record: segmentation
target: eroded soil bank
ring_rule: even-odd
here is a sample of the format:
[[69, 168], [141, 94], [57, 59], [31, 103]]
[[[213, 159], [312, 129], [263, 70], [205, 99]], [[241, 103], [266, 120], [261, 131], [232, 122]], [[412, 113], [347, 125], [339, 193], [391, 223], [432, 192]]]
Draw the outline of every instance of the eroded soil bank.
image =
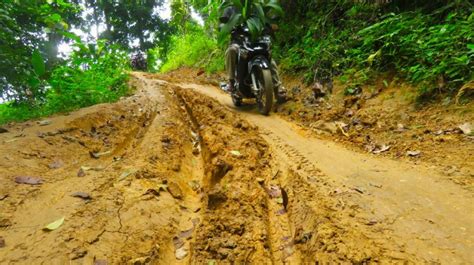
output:
[[[173, 75], [166, 78], [144, 74], [134, 74], [133, 84], [137, 89], [135, 96], [123, 99], [116, 103], [93, 106], [67, 115], [49, 118], [40, 122], [33, 121], [9, 126], [0, 136], [0, 264], [230, 264], [385, 263], [431, 263], [460, 264], [473, 263], [473, 195], [466, 189], [430, 172], [428, 168], [358, 153], [336, 144], [312, 137], [299, 127], [275, 116], [265, 117], [258, 115], [250, 105], [239, 110], [232, 107], [229, 97], [215, 87], [181, 83]], [[63, 218], [64, 222], [50, 231], [42, 229], [47, 225]]]

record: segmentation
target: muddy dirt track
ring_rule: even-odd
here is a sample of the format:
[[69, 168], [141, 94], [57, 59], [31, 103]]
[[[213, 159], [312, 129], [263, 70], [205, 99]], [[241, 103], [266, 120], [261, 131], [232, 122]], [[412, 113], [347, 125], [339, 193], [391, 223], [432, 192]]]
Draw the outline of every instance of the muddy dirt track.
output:
[[[274, 115], [267, 117], [259, 115], [251, 104], [238, 110], [233, 107], [229, 96], [212, 86], [162, 81], [151, 75], [135, 74], [132, 82], [138, 93], [117, 103], [97, 105], [63, 116], [52, 117], [42, 122], [26, 122], [8, 127], [9, 132], [0, 135], [0, 264], [295, 264], [385, 263], [400, 264], [474, 264], [474, 201], [472, 192], [438, 175], [430, 168], [354, 152], [332, 142], [311, 137], [306, 131]], [[49, 230], [43, 227], [62, 218]]]

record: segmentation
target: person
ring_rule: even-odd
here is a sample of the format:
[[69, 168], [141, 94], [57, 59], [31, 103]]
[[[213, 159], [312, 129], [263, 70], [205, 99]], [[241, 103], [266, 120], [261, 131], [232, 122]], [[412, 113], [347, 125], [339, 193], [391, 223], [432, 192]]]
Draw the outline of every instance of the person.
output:
[[[237, 39], [235, 38], [238, 34], [238, 29], [237, 27], [232, 30], [231, 35], [231, 40], [226, 50], [225, 55], [225, 66], [228, 76], [229, 83], [228, 84], [228, 89], [231, 93], [235, 91], [235, 85], [237, 60], [240, 47]], [[271, 61], [271, 65], [270, 69], [272, 74], [272, 80], [278, 94], [276, 95], [278, 100], [281, 101], [285, 100], [286, 95], [286, 91], [282, 84], [279, 74], [278, 67], [274, 59], [272, 57]], [[232, 16], [236, 13], [236, 9], [234, 6], [230, 6], [224, 9], [219, 19], [221, 23], [220, 28], [222, 28], [224, 24], [230, 20]], [[270, 32], [272, 36], [274, 36], [274, 32], [278, 27], [274, 24], [270, 25], [267, 25], [266, 30]]]

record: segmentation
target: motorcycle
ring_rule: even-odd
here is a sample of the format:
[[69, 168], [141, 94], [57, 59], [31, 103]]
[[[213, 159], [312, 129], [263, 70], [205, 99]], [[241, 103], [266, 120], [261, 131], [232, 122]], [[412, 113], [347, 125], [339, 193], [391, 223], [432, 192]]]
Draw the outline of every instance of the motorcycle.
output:
[[272, 108], [275, 94], [271, 71], [271, 37], [268, 35], [264, 35], [252, 41], [248, 27], [242, 27], [237, 36], [238, 43], [240, 47], [237, 60], [235, 87], [235, 91], [231, 95], [233, 103], [237, 107], [241, 107], [243, 98], [255, 98], [258, 106], [259, 112], [264, 115], [268, 115]]

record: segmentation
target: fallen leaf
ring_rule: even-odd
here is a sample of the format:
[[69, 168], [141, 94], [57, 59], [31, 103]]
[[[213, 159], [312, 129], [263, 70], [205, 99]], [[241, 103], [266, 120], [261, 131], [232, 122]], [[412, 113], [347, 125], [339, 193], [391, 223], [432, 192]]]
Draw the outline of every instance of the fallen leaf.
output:
[[150, 195], [159, 196], [160, 194], [159, 190], [153, 189], [147, 189], [145, 193], [142, 195]]
[[269, 189], [268, 188], [268, 193], [271, 198], [276, 198], [281, 197], [281, 189], [280, 187], [275, 185], [271, 185]]
[[135, 173], [139, 170], [136, 169], [128, 169], [126, 170], [120, 175], [119, 180], [122, 180]]
[[173, 239], [173, 243], [176, 250], [180, 248], [184, 245], [184, 241], [180, 238], [176, 236]]
[[371, 226], [377, 224], [378, 222], [379, 221], [373, 219], [369, 221], [365, 224]]
[[230, 151], [231, 154], [236, 157], [241, 157], [242, 155], [239, 151], [235, 150]]
[[86, 175], [85, 170], [81, 167], [78, 172], [77, 175], [79, 177], [84, 177]]
[[405, 126], [403, 124], [399, 123], [397, 125], [397, 130], [395, 131], [400, 132], [402, 132], [406, 130]]
[[376, 148], [371, 152], [375, 154], [380, 154], [380, 153], [388, 151], [388, 150], [392, 147], [387, 145], [383, 145], [378, 148]]
[[194, 230], [194, 226], [193, 228], [183, 231], [180, 232], [179, 237], [182, 238], [187, 239], [191, 238]]
[[472, 125], [469, 123], [465, 123], [461, 125], [458, 128], [466, 135], [472, 135], [473, 133], [472, 129]]
[[369, 183], [369, 185], [370, 185], [377, 188], [382, 188], [383, 186], [379, 184]]
[[176, 259], [181, 260], [185, 258], [188, 254], [188, 252], [185, 247], [184, 247], [177, 249], [175, 252]]
[[88, 251], [85, 249], [81, 247], [74, 248], [71, 256], [71, 260], [74, 260], [82, 258], [87, 255]]
[[342, 122], [337, 122], [335, 123], [337, 127], [342, 134], [347, 137], [351, 136], [347, 133], [345, 128], [349, 127], [348, 126], [348, 125]]
[[38, 123], [40, 126], [44, 126], [49, 125], [52, 123], [50, 120], [41, 120], [43, 121], [39, 121]]
[[111, 151], [99, 152], [91, 152], [93, 151], [89, 152], [90, 156], [93, 158], [98, 159], [103, 156], [107, 155], [111, 153]]
[[188, 184], [191, 188], [193, 191], [198, 191], [200, 189], [200, 185], [198, 181], [194, 180], [193, 180], [189, 182], [188, 183]]
[[168, 185], [167, 189], [170, 194], [176, 199], [182, 199], [183, 195], [182, 191], [179, 185], [173, 182], [170, 182]]
[[15, 178], [15, 182], [19, 184], [40, 185], [44, 182], [43, 181], [41, 178], [29, 176], [18, 176], [16, 177]]
[[73, 197], [77, 197], [85, 200], [91, 200], [92, 198], [88, 193], [84, 192], [76, 192], [70, 195]]
[[66, 219], [63, 217], [47, 225], [43, 228], [43, 230], [48, 231], [52, 231], [57, 229], [64, 223], [64, 219]]
[[282, 188], [281, 190], [283, 202], [283, 206], [286, 210], [287, 208], [287, 207], [289, 200], [288, 195], [284, 189]]
[[62, 160], [56, 160], [54, 161], [47, 166], [51, 169], [56, 169], [61, 168], [64, 164]]
[[421, 153], [422, 152], [417, 150], [415, 151], [407, 151], [407, 156], [414, 157], [419, 156]]
[[108, 265], [108, 264], [107, 260], [102, 259], [98, 259], [94, 261], [94, 265]]

